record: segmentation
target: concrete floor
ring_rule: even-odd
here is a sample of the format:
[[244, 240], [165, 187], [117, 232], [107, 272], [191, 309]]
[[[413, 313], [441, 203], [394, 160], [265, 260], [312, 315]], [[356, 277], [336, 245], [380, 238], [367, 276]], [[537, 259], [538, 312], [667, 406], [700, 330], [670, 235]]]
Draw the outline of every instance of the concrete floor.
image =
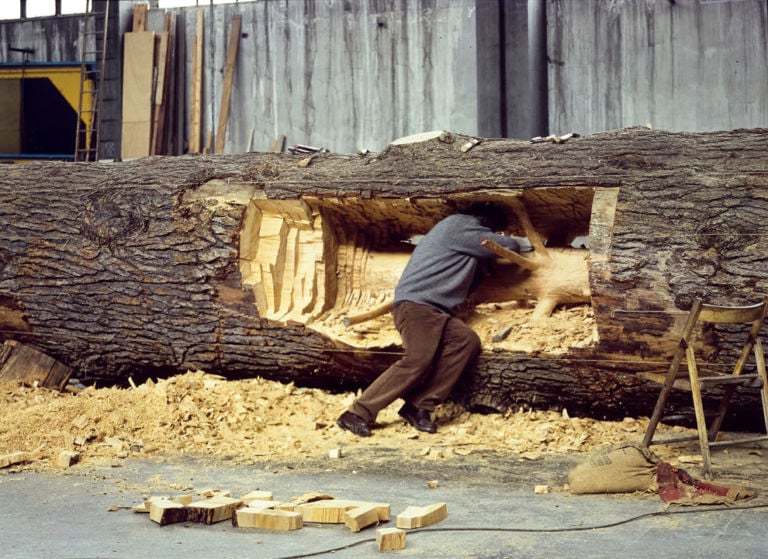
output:
[[[160, 527], [144, 515], [122, 508], [109, 512], [113, 506], [127, 507], [140, 503], [147, 496], [193, 492], [208, 488], [228, 489], [236, 496], [255, 489], [270, 490], [281, 501], [312, 491], [323, 491], [338, 498], [390, 502], [393, 519], [408, 506], [447, 502], [448, 518], [428, 528], [408, 531], [405, 550], [383, 553], [399, 557], [462, 558], [681, 558], [768, 558], [768, 500], [764, 486], [755, 499], [736, 506], [672, 507], [668, 509], [655, 494], [573, 495], [561, 490], [569, 464], [569, 457], [552, 457], [540, 461], [518, 460], [487, 455], [442, 461], [401, 461], [390, 448], [391, 459], [371, 461], [368, 456], [352, 456], [322, 463], [277, 464], [257, 461], [246, 466], [229, 461], [188, 458], [169, 460], [128, 460], [98, 467], [76, 466], [66, 470], [41, 473], [21, 470], [0, 470], [0, 556], [6, 559], [81, 559], [112, 558], [193, 559], [331, 557], [355, 559], [382, 556], [375, 545], [375, 526], [353, 534], [343, 525], [306, 524], [302, 530], [287, 532], [234, 528], [227, 522], [210, 525], [183, 523]], [[549, 484], [554, 490], [547, 494], [534, 494], [534, 485]], [[438, 488], [428, 488], [428, 480], [439, 480]]]

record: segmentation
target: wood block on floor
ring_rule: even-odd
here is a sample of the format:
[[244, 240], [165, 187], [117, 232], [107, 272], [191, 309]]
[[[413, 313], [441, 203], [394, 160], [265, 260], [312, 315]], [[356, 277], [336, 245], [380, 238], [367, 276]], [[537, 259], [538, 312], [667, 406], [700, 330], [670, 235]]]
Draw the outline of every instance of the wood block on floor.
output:
[[171, 496], [151, 496], [139, 505], [131, 507], [131, 511], [139, 513], [149, 513], [152, 502], [163, 501], [169, 501], [184, 505], [190, 504], [193, 500], [192, 495], [186, 494]]
[[242, 528], [257, 528], [287, 531], [299, 529], [303, 527], [303, 521], [301, 513], [289, 511], [269, 509], [260, 510], [249, 506], [238, 509], [233, 517], [233, 525]]
[[247, 505], [253, 501], [273, 501], [273, 493], [269, 491], [254, 490], [241, 497], [242, 502]]
[[365, 505], [347, 510], [344, 515], [344, 524], [353, 532], [358, 532], [364, 528], [374, 524], [378, 524], [379, 518], [377, 510], [374, 505]]
[[390, 517], [390, 505], [385, 503], [377, 503], [337, 499], [330, 499], [307, 503], [296, 506], [295, 511], [302, 513], [305, 522], [330, 523], [345, 523], [345, 515], [347, 511], [357, 508], [367, 506], [373, 507], [376, 512], [379, 521], [388, 521]]
[[188, 518], [188, 510], [183, 504], [167, 499], [158, 499], [150, 502], [149, 509], [149, 516], [151, 520], [161, 525], [161, 526], [174, 523], [185, 522]]
[[80, 455], [78, 451], [63, 450], [59, 454], [56, 459], [56, 465], [61, 468], [68, 468], [78, 462]]
[[396, 550], [405, 549], [406, 545], [406, 531], [396, 528], [379, 528], [376, 532], [376, 538], [377, 546], [379, 551]]
[[[282, 503], [278, 501], [263, 501], [255, 500], [247, 504], [245, 507], [254, 510], [265, 510], [269, 509], [282, 510], [286, 510], [278, 508]], [[287, 512], [293, 512], [292, 510]]]
[[200, 522], [206, 524], [213, 524], [222, 521], [232, 519], [235, 512], [243, 503], [238, 499], [228, 497], [218, 496], [213, 498], [202, 501], [197, 501], [188, 505], [188, 520], [192, 522]]
[[12, 453], [0, 456], [0, 468], [4, 468], [13, 465], [23, 462], [27, 461], [27, 454], [21, 451], [17, 451]]
[[447, 517], [447, 503], [438, 503], [421, 507], [415, 506], [410, 506], [396, 517], [396, 527], [407, 529], [424, 527], [439, 522]]

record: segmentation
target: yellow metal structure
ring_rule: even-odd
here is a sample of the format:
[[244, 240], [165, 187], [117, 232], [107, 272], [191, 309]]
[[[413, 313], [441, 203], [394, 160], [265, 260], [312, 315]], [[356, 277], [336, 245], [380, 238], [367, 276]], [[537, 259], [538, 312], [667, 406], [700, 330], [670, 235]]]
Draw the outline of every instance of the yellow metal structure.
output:
[[[79, 66], [64, 66], [48, 65], [36, 66], [19, 66], [0, 68], [0, 79], [17, 79], [48, 78], [77, 114], [79, 106], [81, 70]], [[89, 130], [92, 125], [92, 113], [83, 112], [82, 117], [84, 123]], [[86, 95], [83, 100], [83, 109], [87, 110], [92, 108], [92, 99]], [[92, 80], [87, 80], [89, 89], [93, 89]]]

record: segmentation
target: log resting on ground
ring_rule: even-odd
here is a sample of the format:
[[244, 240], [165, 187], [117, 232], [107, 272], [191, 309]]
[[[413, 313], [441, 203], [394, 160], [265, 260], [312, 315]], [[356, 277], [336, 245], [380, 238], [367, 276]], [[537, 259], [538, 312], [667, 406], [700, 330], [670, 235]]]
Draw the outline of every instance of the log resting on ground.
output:
[[[509, 232], [531, 239], [535, 257], [554, 260], [543, 280], [511, 261], [500, 260], [495, 276], [485, 281], [472, 301], [498, 311], [499, 328], [516, 304], [537, 306], [537, 321], [545, 321], [555, 305], [585, 305], [594, 318], [593, 343], [560, 350], [514, 351], [484, 338], [483, 353], [459, 383], [453, 397], [473, 407], [500, 411], [519, 406], [568, 409], [570, 413], [604, 417], [650, 414], [659, 386], [640, 379], [636, 372], [664, 369], [694, 297], [718, 304], [751, 304], [768, 294], [768, 244], [764, 227], [768, 220], [768, 131], [760, 129], [704, 133], [676, 133], [635, 128], [597, 134], [557, 144], [483, 138], [469, 150], [461, 150], [472, 138], [446, 132], [421, 142], [392, 144], [381, 152], [361, 155], [321, 154], [304, 167], [301, 156], [268, 153], [147, 158], [117, 163], [36, 163], [0, 166], [0, 340], [15, 340], [32, 345], [74, 369], [79, 379], [115, 382], [200, 369], [232, 378], [255, 376], [344, 391], [366, 385], [399, 355], [398, 338], [358, 333], [364, 344], [346, 336], [343, 318], [386, 304], [416, 238], [445, 216], [479, 199], [504, 203], [516, 226]], [[730, 331], [702, 331], [699, 343], [710, 359], [733, 353]], [[753, 409], [758, 403], [748, 395], [738, 395], [735, 407]], [[566, 274], [569, 294], [548, 287]], [[573, 248], [574, 239], [588, 239], [588, 249]], [[687, 396], [674, 401], [673, 407], [688, 409]]]

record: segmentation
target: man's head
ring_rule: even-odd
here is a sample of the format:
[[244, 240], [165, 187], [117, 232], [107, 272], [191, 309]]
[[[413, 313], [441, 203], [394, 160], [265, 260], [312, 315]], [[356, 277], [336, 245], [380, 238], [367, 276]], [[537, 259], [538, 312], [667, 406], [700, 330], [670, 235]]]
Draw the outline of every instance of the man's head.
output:
[[482, 225], [490, 229], [495, 232], [502, 231], [506, 229], [508, 225], [508, 220], [505, 211], [498, 205], [492, 202], [475, 202], [466, 209], [462, 213], [477, 217]]

